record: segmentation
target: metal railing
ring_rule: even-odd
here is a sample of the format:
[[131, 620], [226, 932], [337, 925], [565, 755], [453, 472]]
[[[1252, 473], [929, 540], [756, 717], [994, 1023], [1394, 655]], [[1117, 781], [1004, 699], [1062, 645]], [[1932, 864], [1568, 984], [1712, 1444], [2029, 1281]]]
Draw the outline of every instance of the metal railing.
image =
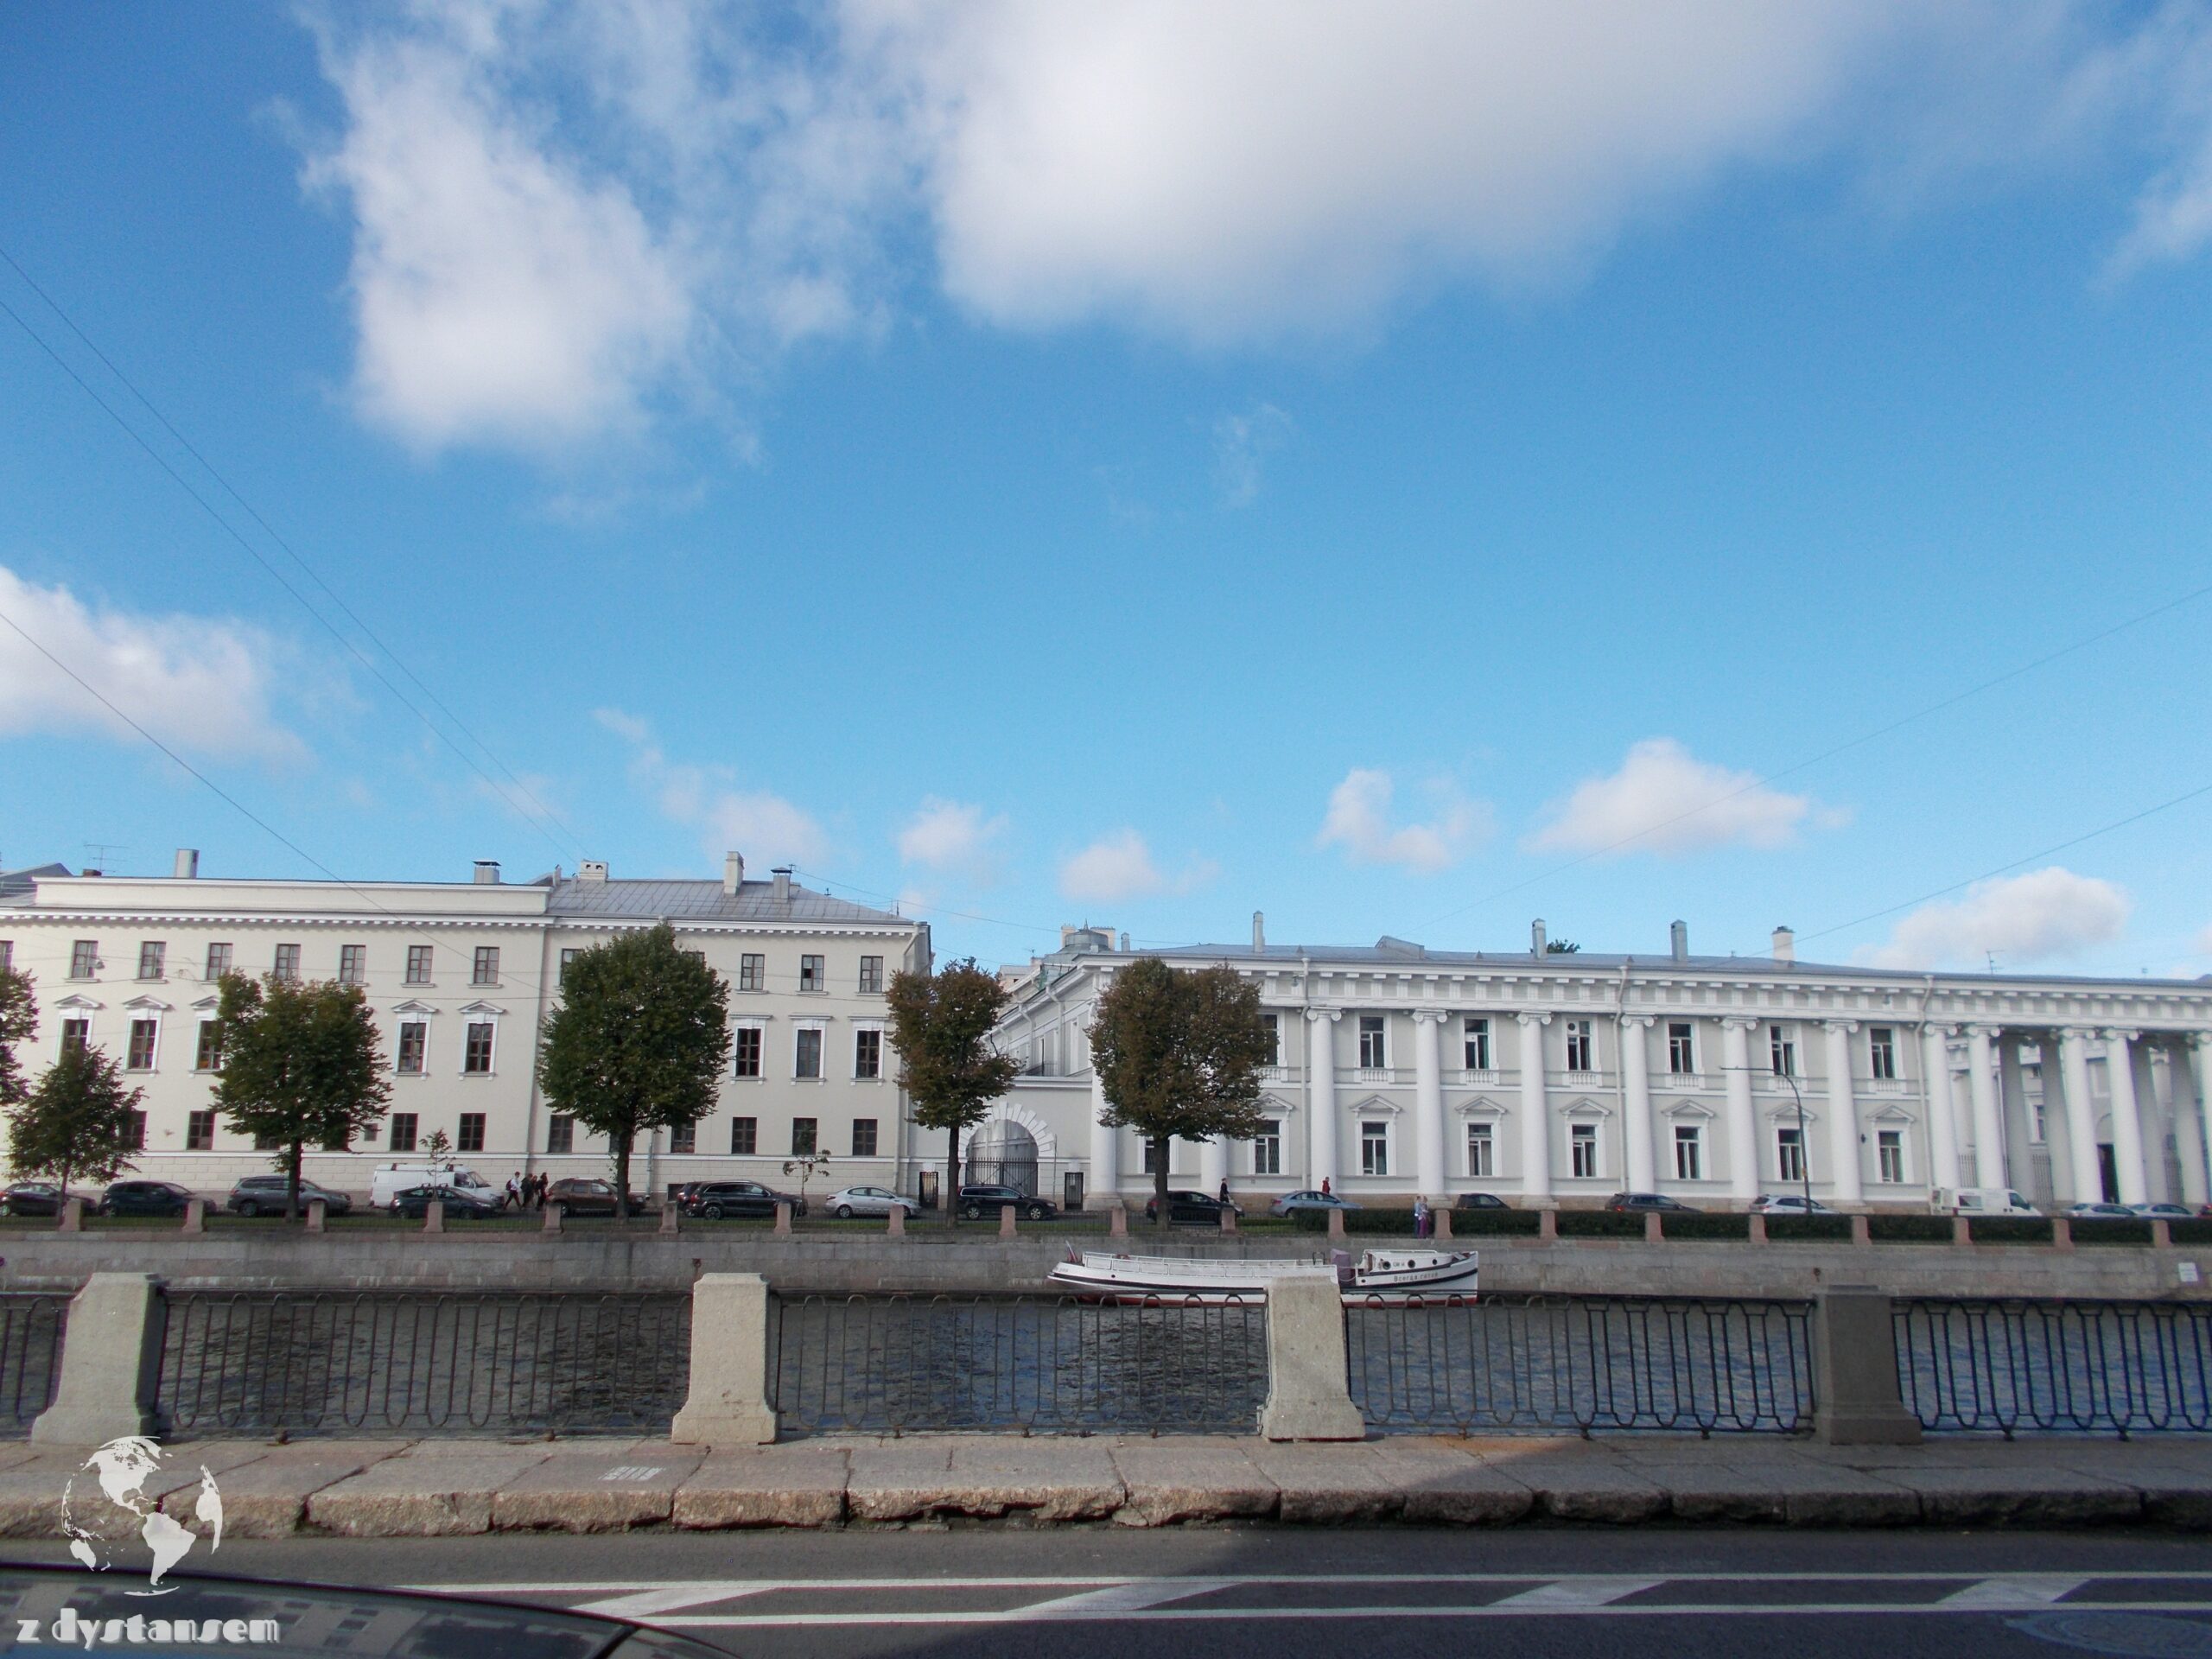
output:
[[1096, 1301], [1045, 1296], [887, 1295], [780, 1298], [772, 1313], [771, 1397], [786, 1432], [1252, 1433], [1268, 1388], [1264, 1300], [1213, 1303], [1154, 1299]]
[[1491, 1433], [1630, 1430], [1793, 1432], [1810, 1425], [1814, 1407], [1809, 1302], [1763, 1300], [1535, 1296], [1351, 1305], [1346, 1311], [1349, 1391], [1370, 1427], [1383, 1433]]
[[174, 1432], [399, 1434], [462, 1430], [499, 1433], [665, 1433], [689, 1384], [690, 1298], [687, 1294], [459, 1294], [257, 1292], [170, 1294], [157, 1398]]
[[1899, 1388], [1905, 1406], [1929, 1432], [2205, 1432], [2212, 1429], [2212, 1306], [2162, 1302], [1897, 1299], [1893, 1304]]
[[23, 1293], [0, 1293], [0, 1439], [28, 1436], [33, 1421], [52, 1403], [57, 1384], [69, 1298], [64, 1295]]

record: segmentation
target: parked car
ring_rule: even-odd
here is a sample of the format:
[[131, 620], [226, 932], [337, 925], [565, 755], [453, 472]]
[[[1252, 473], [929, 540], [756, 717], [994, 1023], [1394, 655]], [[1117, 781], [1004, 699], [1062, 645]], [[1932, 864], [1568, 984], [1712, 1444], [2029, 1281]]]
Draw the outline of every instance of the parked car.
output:
[[1751, 1207], [1752, 1211], [1764, 1214], [1786, 1215], [1830, 1215], [1837, 1213], [1821, 1202], [1799, 1195], [1781, 1194], [1777, 1195], [1762, 1195], [1754, 1200]]
[[1025, 1193], [1011, 1185], [977, 1184], [960, 1187], [957, 1203], [961, 1215], [969, 1219], [979, 1219], [987, 1211], [995, 1212], [1013, 1209], [1027, 1220], [1040, 1221], [1058, 1215], [1057, 1206], [1050, 1201]]
[[1510, 1208], [1503, 1198], [1493, 1193], [1479, 1192], [1466, 1192], [1458, 1195], [1452, 1207], [1457, 1211], [1501, 1211]]
[[484, 1219], [498, 1216], [505, 1207], [505, 1195], [486, 1187], [461, 1187], [446, 1185], [431, 1185], [406, 1189], [395, 1195], [391, 1212], [404, 1219], [423, 1219], [430, 1201], [442, 1201], [445, 1219]]
[[[1168, 1194], [1170, 1224], [1201, 1224], [1219, 1227], [1221, 1212], [1225, 1210], [1241, 1217], [1244, 1211], [1231, 1202], [1225, 1204], [1218, 1197], [1195, 1191], [1171, 1190]], [[1147, 1223], [1157, 1219], [1157, 1196], [1147, 1199], [1144, 1213]]]
[[2196, 1218], [2195, 1211], [2186, 1205], [2170, 1202], [2147, 1202], [2126, 1206], [2133, 1216], [2144, 1219], [2188, 1220]]
[[[287, 1202], [287, 1178], [281, 1174], [257, 1174], [243, 1178], [235, 1184], [226, 1202], [226, 1208], [240, 1217], [251, 1218], [265, 1212], [283, 1213]], [[302, 1214], [310, 1201], [320, 1198], [325, 1203], [327, 1216], [341, 1216], [349, 1213], [352, 1202], [347, 1195], [321, 1187], [318, 1184], [302, 1179], [299, 1185], [298, 1202]]]
[[2096, 1201], [2080, 1201], [2069, 1207], [2062, 1213], [2069, 1219], [2090, 1220], [2131, 1220], [2136, 1218], [2135, 1211], [2126, 1205]]
[[1930, 1209], [1936, 1213], [1957, 1215], [2011, 1215], [2033, 1217], [2041, 1213], [2023, 1196], [2012, 1189], [1991, 1187], [1952, 1189], [1937, 1186], [1930, 1192]]
[[1622, 1192], [1612, 1196], [1605, 1206], [1608, 1211], [1630, 1212], [1696, 1213], [1695, 1207], [1663, 1194], [1643, 1192]]
[[1279, 1217], [1289, 1216], [1301, 1210], [1325, 1211], [1332, 1209], [1351, 1211], [1361, 1210], [1363, 1205], [1332, 1193], [1324, 1193], [1317, 1190], [1294, 1192], [1278, 1198], [1270, 1207], [1271, 1214]]
[[474, 1170], [449, 1165], [435, 1165], [424, 1161], [405, 1161], [381, 1164], [373, 1171], [369, 1202], [372, 1208], [381, 1209], [390, 1206], [397, 1194], [404, 1189], [425, 1185], [450, 1185], [457, 1188], [489, 1192], [497, 1191], [483, 1181]]
[[[615, 1216], [618, 1211], [618, 1192], [613, 1182], [600, 1178], [567, 1178], [553, 1182], [546, 1193], [545, 1203], [562, 1205], [566, 1214], [571, 1217]], [[633, 1193], [627, 1199], [628, 1213], [639, 1214], [644, 1207], [642, 1198]]]
[[909, 1218], [919, 1212], [918, 1204], [880, 1186], [859, 1185], [847, 1188], [829, 1196], [824, 1204], [829, 1213], [840, 1217], [888, 1216], [893, 1210], [902, 1211]]
[[99, 1203], [101, 1213], [111, 1216], [182, 1216], [193, 1195], [187, 1188], [175, 1183], [149, 1180], [124, 1180], [110, 1185]]
[[62, 1201], [62, 1192], [56, 1184], [41, 1181], [24, 1181], [14, 1184], [0, 1192], [0, 1215], [53, 1217], [59, 1215]]
[[796, 1217], [808, 1214], [804, 1199], [775, 1191], [754, 1181], [740, 1181], [693, 1183], [680, 1205], [685, 1216], [715, 1221], [728, 1217], [772, 1217], [779, 1202], [789, 1204]]

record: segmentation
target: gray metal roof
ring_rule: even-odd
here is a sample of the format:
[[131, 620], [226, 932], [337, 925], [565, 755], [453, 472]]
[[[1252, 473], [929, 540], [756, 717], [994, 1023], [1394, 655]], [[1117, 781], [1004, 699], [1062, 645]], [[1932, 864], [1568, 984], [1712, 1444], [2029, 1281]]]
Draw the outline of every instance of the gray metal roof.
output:
[[772, 882], [747, 880], [733, 895], [715, 880], [611, 880], [587, 881], [566, 878], [555, 885], [548, 901], [549, 914], [569, 917], [645, 918], [754, 924], [780, 922], [832, 923], [910, 928], [918, 924], [889, 912], [841, 899], [792, 883], [787, 901], [777, 902]]
[[0, 871], [0, 903], [27, 904], [34, 896], [35, 879], [48, 877], [66, 876], [71, 874], [65, 865], [56, 862], [11, 871]]

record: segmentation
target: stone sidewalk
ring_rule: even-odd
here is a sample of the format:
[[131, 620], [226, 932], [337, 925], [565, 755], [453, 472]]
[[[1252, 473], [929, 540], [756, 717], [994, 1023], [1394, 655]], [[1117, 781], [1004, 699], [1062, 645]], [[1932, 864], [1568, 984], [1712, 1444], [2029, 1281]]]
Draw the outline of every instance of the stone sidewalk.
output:
[[[1099, 1521], [1138, 1527], [1241, 1519], [1294, 1523], [1738, 1522], [1815, 1526], [2154, 1524], [2212, 1530], [2212, 1441], [2053, 1439], [2010, 1443], [1956, 1440], [1898, 1448], [1842, 1448], [1777, 1438], [1378, 1439], [1347, 1445], [1286, 1445], [1240, 1438], [1034, 1438], [939, 1436], [890, 1440], [848, 1437], [719, 1450], [658, 1440], [528, 1442], [473, 1440], [176, 1443], [148, 1495], [189, 1522], [204, 1467], [217, 1478], [232, 1535], [442, 1536], [534, 1528], [589, 1532], [664, 1525], [689, 1529], [928, 1523], [960, 1516], [1029, 1525]], [[0, 1535], [60, 1537], [65, 1488], [74, 1522], [104, 1536], [134, 1535], [139, 1517], [107, 1502], [73, 1450], [0, 1446]]]

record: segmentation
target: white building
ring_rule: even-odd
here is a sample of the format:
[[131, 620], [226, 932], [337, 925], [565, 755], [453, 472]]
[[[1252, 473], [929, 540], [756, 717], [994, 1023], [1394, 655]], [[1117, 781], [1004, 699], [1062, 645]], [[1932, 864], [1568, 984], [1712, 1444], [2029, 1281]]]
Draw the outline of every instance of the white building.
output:
[[[1386, 937], [1365, 947], [1268, 945], [1256, 915], [1252, 943], [1156, 952], [1179, 964], [1227, 963], [1258, 986], [1277, 1044], [1265, 1084], [1266, 1133], [1250, 1143], [1175, 1143], [1170, 1174], [1180, 1185], [1265, 1195], [1329, 1184], [1346, 1197], [1404, 1201], [1484, 1190], [1525, 1205], [1599, 1200], [1618, 1191], [1660, 1191], [1714, 1207], [1802, 1186], [1833, 1205], [1924, 1207], [1931, 1186], [2010, 1185], [2038, 1200], [2207, 1198], [2204, 1091], [2212, 1077], [2212, 982], [1911, 973], [1797, 963], [1789, 930], [1777, 930], [1771, 958], [1694, 957], [1680, 923], [1668, 953], [1644, 957], [1548, 953], [1538, 923], [1528, 952], [1447, 952]], [[1104, 930], [1068, 929], [1060, 950], [1007, 975], [1014, 994], [996, 1039], [1027, 1069], [982, 1138], [1009, 1167], [1033, 1155], [1045, 1185], [1078, 1173], [1089, 1188], [1140, 1197], [1151, 1185], [1137, 1137], [1103, 1128], [1086, 1034], [1098, 996], [1134, 954]]]
[[309, 1154], [307, 1173], [334, 1189], [365, 1192], [374, 1164], [420, 1150], [441, 1129], [465, 1163], [497, 1185], [515, 1171], [603, 1174], [608, 1149], [547, 1106], [535, 1084], [535, 1058], [565, 959], [620, 931], [666, 922], [729, 983], [734, 1046], [718, 1109], [687, 1135], [658, 1135], [635, 1149], [634, 1178], [642, 1192], [679, 1180], [746, 1176], [779, 1184], [785, 1160], [816, 1149], [831, 1154], [837, 1181], [904, 1182], [911, 1155], [895, 1055], [887, 1049], [885, 987], [892, 972], [930, 965], [927, 925], [798, 887], [785, 870], [751, 881], [734, 852], [717, 880], [616, 880], [597, 862], [517, 886], [501, 883], [497, 864], [479, 862], [467, 883], [221, 880], [199, 875], [196, 853], [181, 852], [169, 879], [71, 875], [58, 865], [0, 876], [0, 962], [34, 976], [41, 1027], [21, 1059], [33, 1079], [68, 1043], [93, 1043], [115, 1057], [144, 1096], [144, 1148], [137, 1172], [212, 1193], [269, 1164], [268, 1154], [224, 1128], [211, 1105], [216, 978], [227, 969], [359, 982], [376, 1014], [393, 1084], [390, 1112], [378, 1134], [346, 1151]]

